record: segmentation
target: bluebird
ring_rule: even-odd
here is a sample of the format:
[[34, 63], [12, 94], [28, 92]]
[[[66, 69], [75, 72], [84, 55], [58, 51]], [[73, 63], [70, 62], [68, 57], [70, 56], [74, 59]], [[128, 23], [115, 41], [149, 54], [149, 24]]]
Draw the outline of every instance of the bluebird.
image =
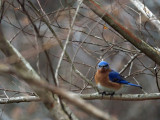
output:
[[125, 80], [124, 79], [119, 73], [111, 69], [110, 70], [109, 64], [105, 61], [101, 61], [100, 63], [99, 61], [98, 68], [98, 69], [95, 75], [95, 81], [97, 86], [99, 90], [103, 91], [102, 94], [102, 95], [107, 93], [112, 95], [117, 91], [119, 90], [125, 85], [138, 87], [142, 89], [143, 88], [139, 85], [134, 84], [129, 82]]

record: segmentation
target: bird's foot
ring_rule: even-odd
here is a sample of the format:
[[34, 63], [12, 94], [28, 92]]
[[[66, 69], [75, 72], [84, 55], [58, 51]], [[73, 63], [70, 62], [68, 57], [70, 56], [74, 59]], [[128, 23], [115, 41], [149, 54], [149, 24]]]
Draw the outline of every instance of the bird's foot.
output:
[[103, 97], [103, 95], [107, 95], [107, 94], [104, 90], [103, 92], [99, 92], [100, 95], [101, 93]]
[[102, 92], [100, 92], [98, 93], [102, 95], [102, 100], [103, 98], [103, 96], [108, 94], [104, 91]]
[[110, 100], [112, 98], [115, 93], [115, 92], [110, 93], [106, 93], [104, 90], [103, 92], [99, 92], [99, 94], [102, 94], [102, 99], [104, 95], [110, 95]]
[[110, 92], [110, 100], [112, 98], [115, 93], [116, 92], [112, 92], [111, 94]]

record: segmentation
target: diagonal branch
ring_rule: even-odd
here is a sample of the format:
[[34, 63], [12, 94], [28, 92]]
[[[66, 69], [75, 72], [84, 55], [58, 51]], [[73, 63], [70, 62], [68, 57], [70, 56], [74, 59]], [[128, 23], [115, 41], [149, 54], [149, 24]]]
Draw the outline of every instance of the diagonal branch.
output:
[[119, 73], [122, 74], [128, 67], [139, 54], [135, 54], [135, 55], [131, 57], [131, 58], [128, 62]]
[[0, 64], [0, 73], [14, 74], [15, 75], [19, 78], [24, 80], [27, 83], [33, 87], [33, 89], [39, 96], [43, 101], [43, 102], [51, 113], [52, 117], [56, 117], [58, 120], [58, 116], [66, 120], [70, 120], [67, 115], [62, 112], [60, 114], [60, 109], [57, 105], [57, 101], [53, 97], [53, 93], [58, 95], [64, 98], [71, 103], [77, 106], [88, 113], [94, 115], [94, 116], [103, 120], [111, 120], [111, 116], [108, 114], [98, 109], [92, 105], [88, 103], [87, 103], [79, 97], [75, 97], [74, 95], [67, 91], [57, 87], [53, 87], [53, 85], [47, 83], [45, 79], [41, 78], [34, 70], [21, 54], [17, 51], [17, 49], [13, 46], [5, 39], [1, 28], [1, 23], [0, 26], [0, 48], [6, 56], [10, 56], [15, 55], [16, 58], [17, 56], [17, 62], [13, 64], [11, 66], [4, 64]]
[[149, 18], [149, 22], [151, 22], [158, 30], [160, 33], [160, 20], [149, 10], [147, 6], [144, 5], [141, 1], [137, 0], [130, 0], [130, 2], [144, 15], [148, 20]]
[[[31, 66], [25, 59], [17, 50], [17, 49], [10, 44], [4, 37], [1, 26], [1, 23], [0, 26], [0, 48], [1, 50], [7, 57], [14, 56], [17, 62], [11, 65], [16, 69], [16, 72], [18, 74], [24, 74], [33, 78], [37, 80], [39, 80], [39, 82], [45, 82], [46, 80], [41, 81], [40, 77]], [[60, 106], [57, 102], [56, 98], [53, 98], [53, 94], [49, 91], [45, 90], [46, 89], [41, 90], [37, 87], [34, 87], [32, 85], [32, 79], [24, 81], [27, 82], [29, 85], [30, 83], [33, 88], [33, 89], [39, 96], [43, 101], [43, 102], [50, 112], [52, 116], [58, 119], [61, 116], [65, 118], [63, 119], [70, 120], [70, 118], [62, 111]], [[9, 66], [9, 70], [11, 69]], [[55, 114], [58, 113], [59, 111], [59, 114]]]
[[[71, 92], [68, 91], [58, 87], [53, 87], [53, 85], [47, 83], [44, 79], [35, 77], [30, 75], [27, 73], [25, 72], [27, 71], [20, 70], [5, 64], [0, 64], [0, 73], [6, 73], [13, 74], [20, 78], [24, 80], [31, 85], [39, 88], [39, 90], [44, 91], [49, 91], [53, 92], [53, 93], [58, 95], [65, 99], [71, 103], [77, 106], [88, 113], [93, 115], [103, 120], [111, 120], [111, 116], [108, 114], [98, 109], [92, 105], [86, 102], [82, 99]], [[44, 92], [43, 95], [45, 94]], [[40, 97], [42, 98], [41, 95]]]
[[[44, 23], [46, 24], [50, 31], [56, 39], [61, 48], [65, 53], [67, 59], [71, 64], [72, 62], [70, 57], [66, 51], [65, 49], [64, 51], [64, 47], [61, 42], [61, 41], [58, 37], [54, 30], [52, 28], [50, 24], [42, 17], [43, 18], [41, 18]], [[85, 82], [89, 83], [92, 87], [96, 89], [93, 83], [88, 79], [77, 69], [76, 68], [72, 63], [72, 69], [76, 72], [75, 73], [80, 76], [84, 81], [85, 79]], [[33, 5], [31, 1], [28, 0], [28, 2], [37, 13], [39, 16], [42, 16], [38, 9]], [[70, 36], [69, 33], [68, 35]], [[72, 30], [71, 28], [70, 30]]]
[[94, 0], [84, 0], [85, 1], [83, 3], [87, 6], [96, 14], [100, 17], [115, 30], [120, 34], [128, 41], [131, 43], [138, 49], [159, 65], [160, 65], [160, 52], [156, 50], [152, 47], [146, 43], [141, 39], [139, 38], [131, 32], [117, 21], [108, 13], [107, 12], [107, 11], [103, 9], [104, 8], [100, 6], [102, 5], [100, 5]]
[[62, 52], [59, 60], [58, 63], [55, 73], [55, 76], [57, 82], [58, 80], [58, 74], [61, 63], [64, 55], [66, 51], [67, 46], [69, 42], [70, 36], [75, 22], [77, 15], [78, 12], [83, 1], [84, 0], [80, 0], [79, 2], [74, 16], [70, 27], [69, 30], [66, 41], [64, 45], [63, 50]]

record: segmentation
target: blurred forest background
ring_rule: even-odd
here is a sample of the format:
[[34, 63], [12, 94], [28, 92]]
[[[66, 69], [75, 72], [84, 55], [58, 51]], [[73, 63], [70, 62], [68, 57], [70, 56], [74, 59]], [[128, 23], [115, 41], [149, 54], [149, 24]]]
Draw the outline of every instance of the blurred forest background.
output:
[[[57, 85], [53, 79], [53, 76], [56, 70], [62, 51], [61, 45], [59, 44], [58, 39], [63, 46], [68, 38], [69, 42], [67, 45], [66, 52], [70, 58], [71, 62], [67, 59], [66, 55], [64, 56], [58, 72], [58, 83], [60, 87], [72, 92], [79, 94], [91, 93], [98, 92], [82, 78], [78, 75], [76, 73], [72, 67], [72, 65], [94, 84], [94, 77], [97, 67], [97, 63], [103, 59], [108, 62], [111, 68], [121, 73], [129, 81], [133, 83], [139, 84], [143, 87], [144, 91], [141, 90], [134, 87], [125, 87], [120, 93], [141, 94], [145, 92], [150, 93], [154, 93], [159, 92], [157, 85], [158, 78], [157, 77], [159, 66], [125, 39], [84, 4], [82, 2], [77, 14], [76, 11], [77, 7], [80, 3], [75, 0], [2, 0], [0, 13], [1, 17], [1, 28], [3, 31], [4, 36], [26, 59], [40, 76], [46, 79], [50, 84]], [[144, 16], [130, 0], [96, 0], [105, 10], [130, 31], [151, 46], [159, 49], [160, 45], [159, 37], [160, 38], [159, 30], [152, 24], [151, 20]], [[107, 100], [91, 100], [86, 102], [88, 102], [114, 117], [115, 120], [160, 120], [160, 104], [159, 100], [141, 101], [129, 101]], [[51, 117], [49, 110], [46, 108], [42, 102], [21, 102], [23, 103], [1, 104], [0, 107], [0, 120], [54, 120], [55, 118]], [[17, 78], [16, 76], [8, 74], [0, 74], [0, 92], [1, 98], [21, 96], [27, 96], [31, 93], [35, 92], [30, 86], [29, 84]], [[66, 102], [67, 105], [79, 120], [97, 120], [97, 118], [81, 110], [70, 102]], [[160, 0], [140, 0], [159, 20], [160, 14]], [[8, 58], [0, 51], [0, 61], [11, 64], [15, 64], [6, 60]], [[76, 18], [73, 25], [72, 24], [73, 18], [76, 13]], [[121, 70], [128, 64], [128, 67], [123, 71]], [[49, 26], [53, 29], [54, 33], [50, 30]], [[71, 34], [68, 32], [72, 28]]]

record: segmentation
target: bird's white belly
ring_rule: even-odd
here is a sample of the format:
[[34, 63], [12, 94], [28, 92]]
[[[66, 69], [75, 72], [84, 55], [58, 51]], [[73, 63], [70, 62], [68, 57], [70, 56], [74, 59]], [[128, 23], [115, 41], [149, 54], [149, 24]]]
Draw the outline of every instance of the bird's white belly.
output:
[[108, 92], [115, 92], [117, 90], [110, 88], [106, 88], [108, 87], [103, 86], [99, 83], [98, 82], [97, 86], [99, 90], [105, 92], [103, 91]]

